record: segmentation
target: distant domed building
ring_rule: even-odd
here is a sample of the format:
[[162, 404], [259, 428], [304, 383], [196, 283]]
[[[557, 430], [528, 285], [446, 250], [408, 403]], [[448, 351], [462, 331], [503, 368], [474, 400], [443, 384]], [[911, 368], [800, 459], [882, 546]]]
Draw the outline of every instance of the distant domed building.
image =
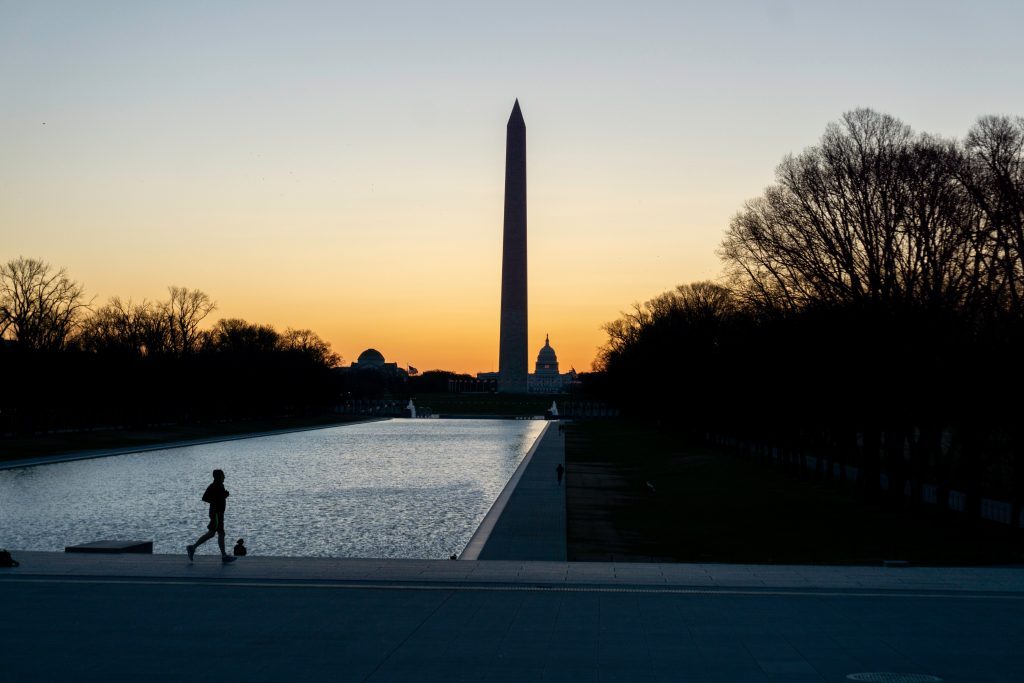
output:
[[362, 369], [382, 369], [386, 364], [385, 359], [382, 353], [375, 349], [369, 348], [362, 352], [358, 357], [357, 361], [351, 365]]
[[546, 335], [545, 344], [539, 351], [535, 367], [535, 373], [547, 375], [558, 373], [558, 362], [556, 353], [550, 345], [549, 335]]
[[396, 375], [407, 374], [405, 370], [398, 367], [397, 363], [387, 363], [382, 353], [372, 347], [362, 352], [358, 357], [357, 361], [352, 363], [346, 370], [356, 371], [357, 370], [372, 370], [386, 374]]
[[560, 374], [556, 352], [550, 344], [549, 335], [546, 335], [544, 346], [540, 349], [535, 366], [535, 372], [528, 375], [528, 393], [551, 394], [559, 394], [568, 392], [570, 384], [578, 379], [574, 369], [567, 373]]
[[[577, 374], [573, 368], [567, 373], [560, 373], [557, 355], [550, 343], [549, 335], [546, 335], [545, 343], [538, 353], [534, 373], [528, 374], [527, 381], [527, 389], [529, 393], [546, 394], [561, 394], [568, 393], [573, 382], [577, 382]], [[498, 372], [477, 373], [477, 379], [481, 381], [497, 381]]]

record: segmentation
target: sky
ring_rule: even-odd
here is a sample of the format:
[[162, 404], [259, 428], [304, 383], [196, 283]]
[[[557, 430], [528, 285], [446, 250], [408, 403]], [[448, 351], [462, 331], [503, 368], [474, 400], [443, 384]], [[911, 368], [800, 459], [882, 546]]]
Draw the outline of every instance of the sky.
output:
[[527, 125], [530, 363], [549, 333], [563, 369], [588, 370], [605, 337], [600, 327], [631, 306], [682, 283], [721, 277], [716, 251], [733, 214], [767, 187], [781, 158], [815, 144], [827, 124], [853, 108], [867, 106], [896, 116], [920, 131], [958, 138], [983, 114], [1024, 115], [1024, 52], [1019, 48], [1024, 2], [856, 2], [552, 2], [0, 2], [0, 262], [24, 255], [64, 268], [101, 304], [111, 297], [159, 300], [170, 284], [205, 290], [219, 305], [214, 315], [318, 331], [348, 363], [370, 346], [401, 365], [471, 372], [497, 370], [505, 125], [517, 97]]

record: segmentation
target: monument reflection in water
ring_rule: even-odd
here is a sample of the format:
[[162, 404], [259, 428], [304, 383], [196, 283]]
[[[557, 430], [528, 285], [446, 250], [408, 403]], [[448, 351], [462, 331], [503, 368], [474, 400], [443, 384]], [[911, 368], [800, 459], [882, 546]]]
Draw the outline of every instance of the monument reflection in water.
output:
[[[496, 420], [391, 420], [198, 446], [0, 471], [0, 537], [5, 547], [26, 550], [60, 550], [69, 545], [103, 539], [152, 539], [155, 553], [181, 553], [207, 523], [207, 506], [199, 500], [214, 468], [224, 469], [230, 494], [225, 518], [228, 542], [243, 536], [252, 555], [418, 558], [442, 559], [461, 551], [543, 427], [543, 422]], [[199, 555], [216, 552], [215, 543]]]

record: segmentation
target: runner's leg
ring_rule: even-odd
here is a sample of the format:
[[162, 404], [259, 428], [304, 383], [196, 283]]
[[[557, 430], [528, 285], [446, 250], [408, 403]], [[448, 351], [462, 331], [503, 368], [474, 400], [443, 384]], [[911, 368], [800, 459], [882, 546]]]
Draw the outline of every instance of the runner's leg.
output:
[[193, 546], [197, 548], [204, 543], [209, 540], [214, 536], [216, 532], [214, 530], [210, 530], [199, 538], [193, 545]]

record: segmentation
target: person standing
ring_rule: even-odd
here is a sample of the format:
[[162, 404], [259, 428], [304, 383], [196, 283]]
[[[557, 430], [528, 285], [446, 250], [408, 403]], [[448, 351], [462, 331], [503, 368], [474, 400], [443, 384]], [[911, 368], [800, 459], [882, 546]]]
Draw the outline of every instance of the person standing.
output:
[[224, 515], [226, 508], [226, 498], [230, 495], [224, 486], [225, 473], [221, 470], [216, 468], [213, 472], [214, 481], [208, 486], [203, 495], [202, 500], [210, 505], [209, 511], [210, 521], [208, 525], [208, 532], [198, 538], [194, 544], [187, 545], [186, 549], [190, 561], [192, 561], [197, 548], [217, 534], [222, 563], [233, 562], [236, 558], [227, 554], [225, 547]]
[[561, 485], [565, 469], [560, 462], [555, 469], [557, 477], [558, 484]]

